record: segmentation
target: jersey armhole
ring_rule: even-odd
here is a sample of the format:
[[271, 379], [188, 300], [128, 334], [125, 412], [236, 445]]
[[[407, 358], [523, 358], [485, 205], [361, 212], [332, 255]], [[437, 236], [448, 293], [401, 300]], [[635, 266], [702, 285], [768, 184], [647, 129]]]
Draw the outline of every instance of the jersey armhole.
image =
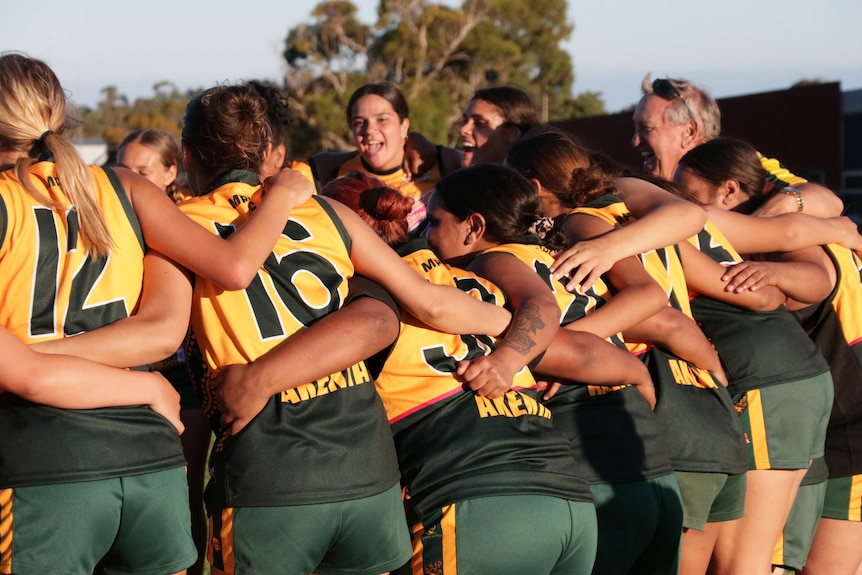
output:
[[322, 200], [317, 196], [312, 196], [313, 199], [320, 204], [323, 209], [333, 222], [347, 250], [348, 254], [350, 254], [352, 247], [352, 239], [348, 233], [344, 225], [333, 208], [327, 202]]
[[8, 227], [8, 213], [5, 201], [1, 195], [0, 198], [0, 250], [3, 247]]
[[146, 247], [140, 222], [135, 212], [128, 195], [119, 177], [114, 170], [109, 167], [100, 168], [104, 172], [113, 188], [134, 231], [142, 250], [146, 251]]

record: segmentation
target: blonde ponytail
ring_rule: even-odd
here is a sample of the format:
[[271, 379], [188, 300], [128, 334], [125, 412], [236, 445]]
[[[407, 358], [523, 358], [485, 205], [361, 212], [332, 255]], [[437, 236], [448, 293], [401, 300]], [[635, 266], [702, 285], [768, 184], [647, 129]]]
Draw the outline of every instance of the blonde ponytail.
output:
[[95, 196], [95, 182], [87, 166], [73, 145], [62, 136], [67, 126], [65, 94], [53, 72], [44, 62], [16, 53], [0, 54], [0, 149], [21, 154], [15, 164], [15, 175], [27, 193], [42, 204], [58, 211], [65, 211], [68, 206], [61, 205], [38, 191], [32, 180], [30, 169], [45, 151], [52, 153], [63, 191], [78, 214], [79, 230], [84, 246], [91, 258], [108, 255], [112, 246], [111, 236]]

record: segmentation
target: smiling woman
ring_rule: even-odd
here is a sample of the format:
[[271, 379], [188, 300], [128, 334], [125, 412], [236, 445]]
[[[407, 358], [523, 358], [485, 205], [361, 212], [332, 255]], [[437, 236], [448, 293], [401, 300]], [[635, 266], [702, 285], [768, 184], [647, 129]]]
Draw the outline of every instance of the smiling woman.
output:
[[[538, 111], [530, 96], [519, 88], [512, 86], [496, 86], [476, 90], [463, 114], [459, 133], [460, 149], [444, 147], [436, 150], [436, 165], [465, 167], [479, 163], [502, 164], [510, 147], [525, 133], [540, 124]], [[429, 164], [434, 164], [433, 150], [421, 149], [423, 160]], [[452, 170], [440, 169], [443, 175]]]
[[373, 169], [383, 172], [399, 168], [402, 162], [404, 146], [409, 128], [408, 108], [402, 94], [393, 85], [372, 85], [368, 84], [356, 91], [348, 104], [348, 123], [360, 154], [367, 165]]
[[462, 167], [477, 163], [503, 163], [508, 149], [523, 133], [539, 124], [538, 114], [535, 105], [527, 93], [517, 88], [508, 86], [497, 86], [476, 91], [463, 115], [463, 122], [460, 132], [460, 140], [463, 148], [461, 160]]
[[357, 150], [353, 152], [324, 152], [314, 155], [309, 162], [317, 182], [322, 186], [334, 179], [354, 171], [358, 171], [377, 177], [387, 186], [396, 189], [406, 196], [416, 200], [431, 189], [440, 177], [440, 172], [436, 167], [419, 176], [406, 173], [403, 168], [405, 153], [405, 145], [410, 127], [409, 110], [406, 100], [397, 86], [390, 83], [370, 83], [362, 86], [353, 93], [347, 105], [346, 116]]

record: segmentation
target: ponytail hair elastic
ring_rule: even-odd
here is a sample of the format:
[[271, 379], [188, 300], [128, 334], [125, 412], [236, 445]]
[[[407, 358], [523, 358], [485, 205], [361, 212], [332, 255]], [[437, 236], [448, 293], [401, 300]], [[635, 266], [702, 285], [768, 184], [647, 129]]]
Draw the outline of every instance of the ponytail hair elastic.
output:
[[47, 130], [40, 135], [40, 136], [34, 143], [30, 150], [30, 157], [37, 157], [43, 153], [47, 148], [46, 141], [48, 136], [55, 133], [51, 130]]

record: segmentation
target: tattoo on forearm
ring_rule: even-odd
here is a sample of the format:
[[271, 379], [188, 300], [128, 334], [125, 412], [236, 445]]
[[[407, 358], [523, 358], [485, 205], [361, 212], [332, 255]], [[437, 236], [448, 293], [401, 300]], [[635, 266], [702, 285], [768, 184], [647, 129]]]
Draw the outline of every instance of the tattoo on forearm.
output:
[[528, 355], [536, 345], [533, 335], [545, 328], [545, 323], [541, 317], [538, 304], [529, 303], [519, 308], [515, 314], [513, 320], [513, 324], [505, 338], [505, 346], [510, 348], [522, 355]]

